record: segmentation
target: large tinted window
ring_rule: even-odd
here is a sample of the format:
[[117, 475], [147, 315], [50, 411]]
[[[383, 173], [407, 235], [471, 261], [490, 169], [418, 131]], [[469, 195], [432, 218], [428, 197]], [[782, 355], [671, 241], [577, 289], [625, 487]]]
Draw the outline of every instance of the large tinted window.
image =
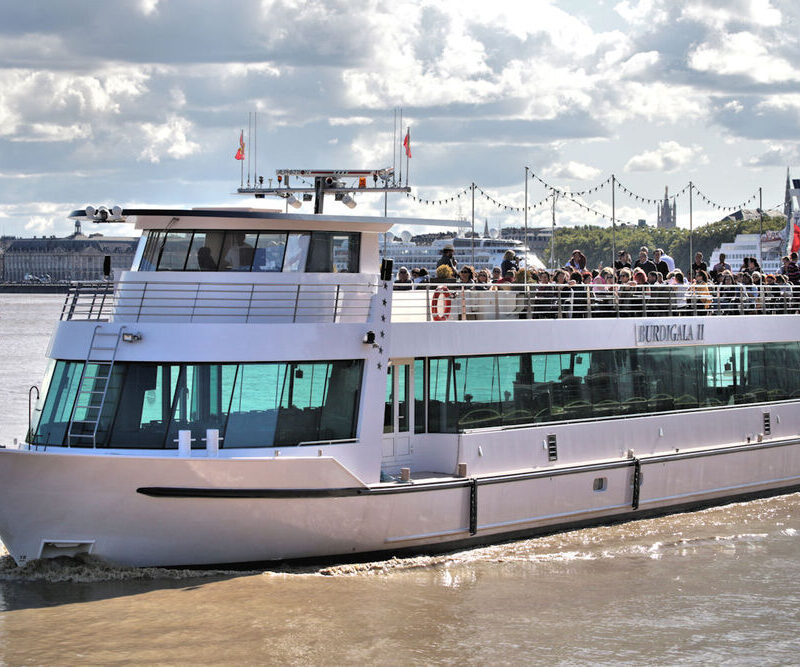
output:
[[354, 273], [359, 271], [360, 237], [359, 233], [315, 232], [301, 232], [205, 231], [149, 231], [139, 270], [180, 271], [297, 272], [345, 272]]
[[[55, 445], [66, 444], [68, 426], [75, 405], [75, 420], [98, 421], [96, 445], [100, 447], [176, 449], [179, 430], [191, 430], [195, 448], [202, 448], [207, 429], [218, 429], [225, 448], [284, 446], [351, 439], [355, 437], [363, 362], [359, 360], [346, 361], [251, 364], [174, 364], [116, 363], [109, 379], [101, 416], [97, 419], [102, 392], [97, 369], [89, 363], [80, 396], [87, 396], [89, 407], [76, 406], [83, 362], [59, 362], [55, 365], [32, 442]], [[93, 446], [90, 438], [72, 438], [71, 446]], [[93, 423], [83, 429], [90, 434]], [[83, 432], [74, 425], [73, 434]]]
[[429, 359], [427, 426], [429, 432], [455, 432], [466, 429], [591, 418], [622, 417], [630, 415], [745, 404], [800, 397], [800, 352], [800, 343], [766, 343], [749, 345], [715, 346], [695, 346], [470, 357], [444, 357]]

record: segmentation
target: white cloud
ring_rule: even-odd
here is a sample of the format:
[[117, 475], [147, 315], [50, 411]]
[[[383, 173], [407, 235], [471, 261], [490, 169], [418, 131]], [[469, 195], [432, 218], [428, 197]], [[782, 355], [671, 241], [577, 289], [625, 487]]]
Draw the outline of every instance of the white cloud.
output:
[[625, 166], [625, 170], [631, 172], [639, 172], [656, 171], [670, 173], [687, 166], [703, 163], [707, 160], [700, 146], [683, 146], [674, 141], [660, 142], [657, 149], [644, 152], [629, 159]]
[[800, 70], [786, 60], [769, 53], [762, 39], [750, 32], [741, 32], [728, 35], [719, 36], [714, 43], [706, 43], [699, 46], [687, 55], [689, 66], [698, 71], [724, 75], [735, 75], [744, 76], [758, 83], [770, 83], [794, 81], [800, 81]]
[[573, 179], [587, 181], [595, 179], [601, 175], [602, 171], [594, 167], [578, 162], [570, 161], [566, 163], [555, 163], [546, 169], [545, 173], [552, 178]]
[[159, 0], [139, 0], [139, 8], [142, 13], [146, 16], [150, 16], [157, 13], [158, 11]]
[[373, 123], [373, 119], [362, 116], [353, 116], [351, 117], [329, 118], [328, 123], [332, 126], [365, 125], [370, 125]]
[[662, 0], [624, 0], [614, 6], [614, 10], [623, 18], [631, 24], [645, 24], [651, 26], [664, 23], [668, 20], [668, 13]]
[[723, 3], [694, 0], [682, 7], [681, 15], [686, 18], [697, 21], [718, 30], [724, 30], [730, 23], [743, 23], [766, 27], [772, 27], [780, 25], [782, 17], [781, 11], [771, 5], [770, 0], [727, 0]]
[[800, 160], [800, 143], [794, 142], [787, 144], [769, 144], [766, 150], [760, 154], [741, 161], [744, 166], [756, 169], [768, 167], [784, 167], [790, 164], [797, 164]]
[[35, 215], [30, 217], [24, 227], [28, 231], [34, 234], [45, 235], [50, 235], [55, 233], [57, 220], [53, 217], [48, 217], [37, 215]]
[[69, 125], [61, 125], [53, 123], [33, 123], [11, 140], [16, 141], [24, 141], [31, 142], [35, 141], [48, 142], [68, 142], [91, 137], [92, 133], [91, 126], [85, 123], [77, 123]]
[[172, 115], [164, 124], [144, 123], [140, 126], [146, 145], [139, 154], [139, 159], [157, 163], [166, 155], [174, 159], [181, 159], [198, 152], [200, 148], [198, 144], [189, 140], [188, 135], [192, 129], [192, 125], [187, 119]]

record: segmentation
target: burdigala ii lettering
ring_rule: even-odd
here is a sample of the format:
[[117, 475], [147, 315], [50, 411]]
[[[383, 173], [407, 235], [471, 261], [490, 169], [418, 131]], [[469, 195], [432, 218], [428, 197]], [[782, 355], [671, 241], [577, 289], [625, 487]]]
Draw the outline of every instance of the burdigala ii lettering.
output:
[[704, 338], [704, 324], [646, 324], [648, 325], [637, 325], [636, 340], [637, 344], [659, 343], [666, 342], [691, 342], [702, 341]]

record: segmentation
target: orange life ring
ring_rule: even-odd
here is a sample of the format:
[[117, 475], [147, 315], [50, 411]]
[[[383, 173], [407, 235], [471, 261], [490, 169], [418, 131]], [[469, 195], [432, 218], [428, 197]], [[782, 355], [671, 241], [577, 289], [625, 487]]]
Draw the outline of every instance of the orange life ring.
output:
[[[441, 286], [436, 289], [433, 296], [430, 307], [432, 319], [435, 321], [442, 321], [448, 319], [451, 311], [452, 302], [449, 291], [446, 286]], [[439, 312], [438, 304], [440, 297], [443, 297], [443, 313]]]

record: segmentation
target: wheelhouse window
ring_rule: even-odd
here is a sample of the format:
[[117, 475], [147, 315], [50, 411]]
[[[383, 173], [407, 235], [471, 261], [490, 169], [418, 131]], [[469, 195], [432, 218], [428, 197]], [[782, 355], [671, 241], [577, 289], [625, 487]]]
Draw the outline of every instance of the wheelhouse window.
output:
[[342, 272], [355, 273], [359, 272], [360, 234], [339, 232], [261, 232], [236, 230], [220, 231], [152, 231], [148, 232], [139, 271], [223, 271], [246, 272], [312, 272], [319, 273]]
[[[94, 442], [99, 447], [160, 449], [176, 449], [179, 430], [191, 430], [195, 448], [202, 448], [206, 429], [219, 429], [223, 448], [288, 446], [353, 439], [355, 435], [363, 365], [363, 360], [248, 364], [179, 364], [115, 363], [101, 406], [102, 380], [94, 365], [87, 364], [82, 385], [83, 362], [58, 361], [54, 367], [38, 422], [32, 429], [30, 440], [34, 444], [67, 445], [70, 419], [73, 423], [72, 433], [85, 436], [71, 439], [71, 446], [93, 446], [90, 431], [78, 429], [80, 420], [93, 420], [100, 411]], [[78, 405], [79, 396], [94, 396], [90, 407]]]

